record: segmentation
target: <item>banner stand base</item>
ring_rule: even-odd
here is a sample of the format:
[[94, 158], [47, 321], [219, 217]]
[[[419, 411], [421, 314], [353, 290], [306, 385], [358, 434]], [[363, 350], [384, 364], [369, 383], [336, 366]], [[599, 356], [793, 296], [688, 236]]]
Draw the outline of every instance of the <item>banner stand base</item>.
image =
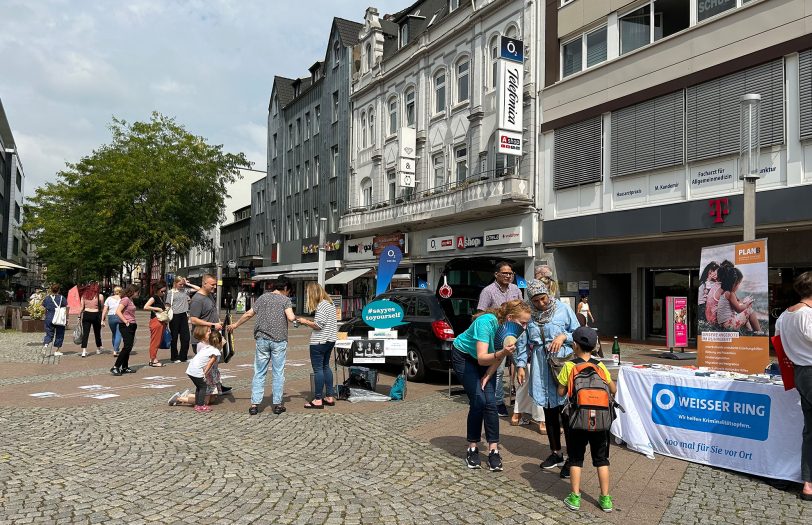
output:
[[668, 352], [664, 352], [660, 357], [665, 359], [680, 360], [692, 360], [697, 358], [697, 352], [683, 352], [685, 351], [678, 352], [674, 352], [674, 348], [670, 348]]

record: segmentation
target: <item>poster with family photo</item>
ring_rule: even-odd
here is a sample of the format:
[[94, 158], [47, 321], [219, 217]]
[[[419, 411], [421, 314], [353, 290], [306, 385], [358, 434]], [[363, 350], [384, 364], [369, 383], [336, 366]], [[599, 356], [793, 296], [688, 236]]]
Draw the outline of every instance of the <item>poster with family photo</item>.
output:
[[354, 341], [353, 346], [353, 364], [381, 364], [385, 363], [384, 345], [385, 341], [381, 339], [367, 339]]
[[768, 339], [769, 321], [767, 240], [752, 241], [702, 248], [697, 304], [698, 342], [698, 364], [714, 369], [748, 373], [761, 373], [769, 360], [769, 344]]

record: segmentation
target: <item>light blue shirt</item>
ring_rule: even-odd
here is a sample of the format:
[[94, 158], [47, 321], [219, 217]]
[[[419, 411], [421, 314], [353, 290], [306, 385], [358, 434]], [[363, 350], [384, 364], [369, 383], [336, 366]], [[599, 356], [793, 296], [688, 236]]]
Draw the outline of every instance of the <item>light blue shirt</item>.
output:
[[529, 380], [529, 394], [537, 405], [547, 408], [551, 408], [563, 405], [566, 401], [566, 397], [558, 395], [557, 388], [558, 384], [547, 362], [546, 355], [542, 342], [548, 345], [561, 334], [565, 334], [566, 339], [556, 355], [560, 357], [566, 357], [572, 353], [572, 332], [581, 325], [575, 314], [567, 304], [556, 299], [556, 310], [551, 319], [543, 325], [543, 339], [541, 327], [532, 320], [528, 323], [527, 329], [517, 341], [517, 347], [515, 357], [517, 367], [526, 367], [529, 360], [532, 364]]
[[477, 360], [477, 353], [476, 346], [477, 342], [485, 342], [489, 344], [488, 353], [494, 353], [494, 337], [499, 325], [497, 317], [493, 314], [488, 313], [478, 316], [467, 330], [455, 338], [453, 345], [458, 350], [471, 356]]

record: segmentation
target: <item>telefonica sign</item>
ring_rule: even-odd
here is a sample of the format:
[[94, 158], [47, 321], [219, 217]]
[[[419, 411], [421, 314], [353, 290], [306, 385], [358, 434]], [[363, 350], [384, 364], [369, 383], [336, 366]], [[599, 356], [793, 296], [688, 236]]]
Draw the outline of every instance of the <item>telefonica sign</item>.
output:
[[498, 89], [499, 110], [498, 129], [517, 132], [522, 132], [523, 110], [523, 64], [500, 59], [499, 70], [500, 71]]

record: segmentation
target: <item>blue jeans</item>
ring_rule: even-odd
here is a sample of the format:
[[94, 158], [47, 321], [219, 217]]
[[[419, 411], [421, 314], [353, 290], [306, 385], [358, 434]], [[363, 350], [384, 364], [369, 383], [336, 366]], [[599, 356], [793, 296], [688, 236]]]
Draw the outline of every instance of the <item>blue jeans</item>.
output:
[[252, 383], [251, 405], [258, 405], [262, 402], [264, 395], [265, 378], [270, 364], [272, 368], [272, 401], [274, 405], [282, 404], [283, 400], [284, 376], [284, 368], [286, 359], [287, 341], [277, 342], [259, 336], [256, 340], [256, 350], [254, 368], [254, 375]]
[[499, 442], [499, 420], [496, 405], [494, 390], [496, 381], [493, 375], [483, 389], [480, 385], [481, 379], [486, 372], [488, 367], [479, 365], [473, 357], [467, 356], [455, 348], [452, 352], [452, 365], [457, 377], [461, 382], [469, 399], [469, 411], [467, 421], [467, 441], [471, 443], [478, 443], [481, 438], [481, 432], [484, 425], [486, 439], [489, 444]]
[[495, 375], [495, 402], [497, 406], [505, 404], [504, 397], [504, 381], [505, 365], [506, 359], [503, 359], [498, 368]]
[[118, 327], [120, 320], [117, 315], [107, 315], [107, 323], [112, 333], [112, 346], [115, 353], [118, 353], [122, 340], [122, 338]]
[[330, 342], [314, 345], [310, 344], [310, 357], [314, 375], [315, 390], [314, 395], [314, 399], [322, 399], [325, 388], [326, 386], [326, 397], [334, 397], [333, 375], [330, 366], [330, 358], [335, 342]]
[[45, 318], [45, 336], [43, 342], [44, 345], [48, 345], [53, 341], [54, 348], [59, 349], [62, 347], [63, 343], [65, 328], [64, 326], [53, 325], [52, 323], [53, 315]]

